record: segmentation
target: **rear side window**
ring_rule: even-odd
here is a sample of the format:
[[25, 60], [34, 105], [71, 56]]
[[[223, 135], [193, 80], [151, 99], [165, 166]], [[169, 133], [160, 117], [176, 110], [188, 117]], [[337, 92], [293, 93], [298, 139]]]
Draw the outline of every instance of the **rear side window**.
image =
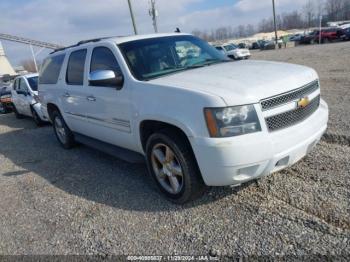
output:
[[85, 48], [84, 50], [80, 50], [72, 52], [69, 58], [66, 75], [66, 80], [67, 84], [74, 85], [83, 85], [84, 79], [84, 70], [85, 62], [87, 51]]
[[114, 55], [110, 49], [105, 47], [95, 47], [92, 54], [90, 69], [90, 73], [99, 70], [111, 70], [115, 72], [119, 72], [121, 71], [118, 63]]
[[45, 59], [42, 67], [39, 79], [39, 83], [42, 84], [55, 84], [57, 83], [60, 72], [63, 62], [65, 55], [63, 54], [59, 55]]

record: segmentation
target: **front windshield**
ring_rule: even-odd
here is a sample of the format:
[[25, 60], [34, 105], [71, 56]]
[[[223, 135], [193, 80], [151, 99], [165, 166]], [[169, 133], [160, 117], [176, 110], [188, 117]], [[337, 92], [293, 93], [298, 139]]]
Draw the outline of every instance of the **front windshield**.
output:
[[29, 82], [30, 87], [32, 90], [33, 91], [37, 91], [38, 89], [38, 78], [36, 75], [35, 77], [31, 77], [27, 78], [28, 84]]
[[237, 45], [232, 44], [228, 45], [224, 46], [224, 47], [227, 51], [231, 51], [236, 49], [239, 47], [235, 46]]
[[148, 80], [177, 72], [217, 63], [228, 61], [225, 55], [220, 52], [206, 42], [194, 36], [179, 35], [179, 36], [162, 37], [138, 40], [124, 43], [118, 45], [126, 60], [133, 75], [139, 80]]

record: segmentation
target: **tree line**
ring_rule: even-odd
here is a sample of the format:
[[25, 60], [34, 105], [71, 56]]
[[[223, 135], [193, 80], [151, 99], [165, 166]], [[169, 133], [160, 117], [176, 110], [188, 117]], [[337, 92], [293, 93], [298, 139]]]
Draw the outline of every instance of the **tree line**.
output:
[[[320, 17], [322, 14], [322, 26], [326, 26], [327, 22], [336, 21], [350, 20], [350, 0], [307, 0], [306, 4], [299, 10], [281, 13], [276, 15], [276, 22], [278, 30], [303, 29], [315, 27], [319, 26]], [[238, 38], [247, 37], [260, 32], [270, 32], [274, 30], [273, 18], [271, 14], [271, 17], [262, 19], [257, 25], [250, 24], [246, 25], [239, 25], [235, 27], [231, 26], [221, 27], [207, 31], [198, 30], [198, 29], [192, 31], [193, 34], [202, 38], [208, 41], [222, 40], [232, 38]]]

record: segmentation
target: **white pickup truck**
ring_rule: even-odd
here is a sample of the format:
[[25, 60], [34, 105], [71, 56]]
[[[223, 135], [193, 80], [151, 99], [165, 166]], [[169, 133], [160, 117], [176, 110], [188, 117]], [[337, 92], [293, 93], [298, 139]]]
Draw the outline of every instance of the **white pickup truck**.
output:
[[39, 95], [44, 115], [52, 122], [57, 139], [64, 148], [71, 148], [78, 141], [130, 161], [146, 160], [150, 175], [167, 198], [177, 203], [183, 203], [201, 195], [208, 186], [219, 186], [236, 185], [265, 176], [294, 164], [306, 155], [321, 138], [327, 127], [328, 115], [328, 105], [320, 98], [320, 87], [317, 73], [312, 69], [304, 66], [264, 61], [244, 61], [234, 62], [206, 42], [191, 35], [178, 33], [94, 39], [80, 42], [73, 46], [54, 51], [44, 62], [39, 80]]

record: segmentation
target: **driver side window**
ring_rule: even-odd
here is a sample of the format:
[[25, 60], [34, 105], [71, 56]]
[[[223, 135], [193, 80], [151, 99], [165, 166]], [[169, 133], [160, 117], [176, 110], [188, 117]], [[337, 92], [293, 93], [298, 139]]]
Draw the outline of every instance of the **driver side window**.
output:
[[24, 79], [20, 78], [19, 81], [19, 86], [18, 90], [25, 92], [28, 92], [28, 88], [26, 82], [25, 83]]
[[110, 49], [106, 47], [95, 47], [93, 51], [91, 61], [90, 69], [90, 73], [99, 70], [111, 70], [118, 73], [121, 73], [121, 71], [118, 63], [114, 55]]

